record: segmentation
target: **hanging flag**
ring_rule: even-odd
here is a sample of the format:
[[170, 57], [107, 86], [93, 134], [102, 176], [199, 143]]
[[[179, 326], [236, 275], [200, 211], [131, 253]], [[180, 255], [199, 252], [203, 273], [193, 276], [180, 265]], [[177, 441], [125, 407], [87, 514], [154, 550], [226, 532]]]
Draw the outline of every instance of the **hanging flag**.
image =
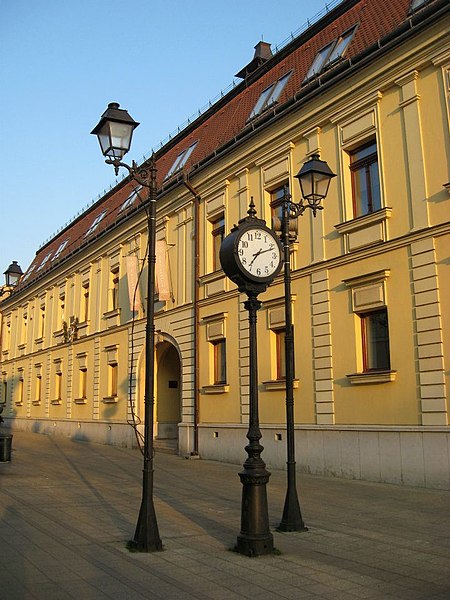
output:
[[129, 297], [130, 307], [132, 311], [137, 311], [142, 308], [142, 304], [140, 290], [138, 283], [139, 268], [138, 259], [136, 255], [133, 254], [126, 257], [126, 263], [128, 286], [128, 291]]
[[158, 294], [158, 299], [161, 301], [165, 301], [171, 299], [170, 290], [170, 285], [167, 265], [166, 262], [167, 245], [165, 240], [156, 240], [156, 283]]

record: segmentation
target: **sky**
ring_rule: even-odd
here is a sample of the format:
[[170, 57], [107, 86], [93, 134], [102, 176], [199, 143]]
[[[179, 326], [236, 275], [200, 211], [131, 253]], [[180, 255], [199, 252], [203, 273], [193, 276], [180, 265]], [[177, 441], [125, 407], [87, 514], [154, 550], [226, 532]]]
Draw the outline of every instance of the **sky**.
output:
[[[254, 46], [261, 40], [271, 43], [273, 50], [325, 9], [325, 0], [160, 0], [0, 0], [0, 129], [2, 141], [0, 189], [0, 285], [4, 283], [3, 274], [12, 260], [17, 260], [24, 272], [42, 245], [116, 181], [113, 168], [105, 164], [96, 137], [89, 135], [110, 101], [119, 102], [140, 125], [134, 133], [132, 147], [125, 160], [139, 162], [180, 126], [233, 83], [234, 75], [253, 58]], [[339, 0], [328, 0], [333, 7]]]

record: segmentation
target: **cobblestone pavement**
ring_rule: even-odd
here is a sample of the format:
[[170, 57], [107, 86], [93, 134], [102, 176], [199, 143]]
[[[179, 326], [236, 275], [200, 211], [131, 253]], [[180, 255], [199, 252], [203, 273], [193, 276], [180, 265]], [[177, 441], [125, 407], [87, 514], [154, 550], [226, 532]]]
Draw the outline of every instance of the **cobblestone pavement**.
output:
[[142, 459], [139, 451], [37, 434], [15, 432], [11, 463], [0, 463], [0, 600], [93, 600], [192, 599], [234, 600], [317, 599], [350, 600], [361, 599], [450, 600], [450, 492], [299, 475], [298, 491], [307, 533], [280, 533], [274, 530], [281, 518], [287, 478], [284, 472], [273, 470], [268, 487], [269, 513], [277, 554], [250, 559], [232, 551], [240, 528], [240, 507], [242, 487], [238, 475], [240, 466], [158, 453], [155, 458], [155, 505], [163, 552], [130, 554], [125, 543], [133, 536], [141, 499]]

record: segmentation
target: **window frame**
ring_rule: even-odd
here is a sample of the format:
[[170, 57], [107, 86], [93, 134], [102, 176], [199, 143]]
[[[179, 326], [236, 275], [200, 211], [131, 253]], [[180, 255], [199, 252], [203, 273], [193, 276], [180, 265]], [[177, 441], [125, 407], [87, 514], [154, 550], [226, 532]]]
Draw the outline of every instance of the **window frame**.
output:
[[165, 177], [166, 180], [182, 169], [193, 152], [199, 141], [197, 140], [187, 148], [178, 155]]
[[[381, 197], [381, 184], [379, 168], [378, 149], [376, 138], [359, 146], [348, 152], [350, 161], [349, 166], [351, 177], [352, 195], [353, 217], [356, 218], [372, 214], [382, 208]], [[357, 173], [361, 173], [365, 177], [361, 177], [365, 182], [367, 193], [367, 210], [363, 212], [361, 197], [358, 197], [359, 194], [356, 182]], [[368, 155], [358, 159], [351, 158], [357, 153], [373, 146], [375, 147], [375, 151]], [[374, 181], [371, 169], [371, 167], [376, 164], [376, 170], [378, 186], [378, 196], [376, 199], [373, 191], [377, 188], [373, 185]]]
[[221, 265], [219, 256], [220, 248], [222, 242], [225, 236], [225, 213], [221, 212], [214, 217], [210, 221], [211, 226], [212, 246], [212, 268], [213, 272], [217, 271], [221, 269]]
[[[304, 83], [310, 80], [328, 67], [336, 63], [339, 59], [343, 58], [354, 37], [359, 24], [356, 24], [346, 30], [336, 38], [318, 50], [308, 71], [302, 83]], [[341, 45], [341, 49], [337, 53], [336, 51]]]
[[262, 91], [249, 117], [250, 120], [261, 114], [277, 102], [287, 83], [293, 71], [291, 70], [276, 81], [271, 84]]
[[107, 208], [100, 213], [96, 216], [89, 228], [86, 232], [84, 236], [85, 238], [92, 234], [98, 227], [102, 220], [103, 220], [107, 213]]
[[227, 384], [227, 371], [226, 348], [226, 338], [219, 338], [221, 339], [213, 340], [210, 342], [213, 346], [213, 385], [219, 386]]
[[[386, 307], [359, 314], [361, 322], [362, 358], [363, 358], [363, 373], [368, 373], [391, 370], [390, 349], [389, 327], [388, 318], [388, 312]], [[371, 322], [376, 315], [381, 315], [385, 316], [386, 335], [377, 339], [375, 335], [376, 333]], [[383, 344], [385, 347], [384, 355], [385, 363], [378, 365], [373, 363], [378, 361], [378, 357], [377, 344]], [[371, 336], [373, 339], [370, 343], [368, 339], [369, 337], [370, 329], [372, 329]], [[369, 347], [369, 343], [376, 346], [377, 348]]]

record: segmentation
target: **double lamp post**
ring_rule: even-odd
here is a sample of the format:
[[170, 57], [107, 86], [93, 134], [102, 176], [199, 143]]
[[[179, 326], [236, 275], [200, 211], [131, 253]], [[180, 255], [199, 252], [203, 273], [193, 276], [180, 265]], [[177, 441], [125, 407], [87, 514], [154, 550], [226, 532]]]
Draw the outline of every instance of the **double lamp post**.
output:
[[[155, 157], [151, 157], [148, 166], [140, 167], [133, 161], [131, 167], [121, 160], [130, 149], [133, 131], [139, 125], [118, 103], [110, 103], [91, 133], [97, 136], [107, 164], [113, 165], [117, 176], [120, 166], [129, 171], [129, 176], [147, 190], [146, 208], [147, 212], [148, 240], [147, 256], [148, 268], [146, 311], [146, 331], [144, 405], [143, 481], [141, 505], [134, 537], [130, 545], [138, 551], [150, 552], [162, 549], [153, 501], [153, 463], [154, 381], [155, 335], [154, 312], [156, 245], [156, 202], [157, 190]], [[300, 531], [306, 529], [302, 518], [297, 494], [294, 431], [294, 404], [293, 391], [294, 369], [294, 343], [292, 321], [289, 221], [302, 215], [308, 207], [314, 215], [323, 208], [320, 203], [327, 195], [331, 178], [335, 176], [326, 163], [315, 154], [303, 165], [296, 177], [300, 183], [302, 195], [300, 202], [295, 203], [285, 187], [282, 203], [282, 235], [285, 299], [286, 402], [287, 450], [287, 493], [281, 522], [278, 529], [282, 531]], [[256, 544], [253, 552], [247, 548], [245, 553], [260, 554], [260, 546]], [[246, 510], [258, 512], [259, 506], [250, 507]], [[263, 526], [268, 528], [268, 523]]]

